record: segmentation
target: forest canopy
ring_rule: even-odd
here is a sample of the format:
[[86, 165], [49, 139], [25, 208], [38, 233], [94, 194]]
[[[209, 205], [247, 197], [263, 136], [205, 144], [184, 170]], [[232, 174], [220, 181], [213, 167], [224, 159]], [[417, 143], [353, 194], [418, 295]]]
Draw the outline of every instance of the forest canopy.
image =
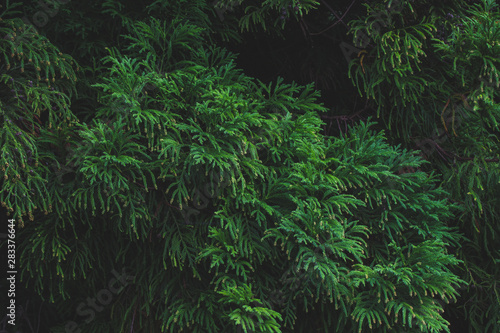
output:
[[0, 14], [0, 197], [5, 235], [15, 233], [15, 245], [1, 237], [0, 247], [15, 268], [15, 293], [4, 278], [0, 290], [15, 306], [14, 316], [4, 315], [0, 329], [10, 332], [445, 332], [498, 332], [500, 328], [500, 128], [500, 11], [495, 1], [329, 1], [325, 0], [213, 1], [48, 1], [1, 1]]

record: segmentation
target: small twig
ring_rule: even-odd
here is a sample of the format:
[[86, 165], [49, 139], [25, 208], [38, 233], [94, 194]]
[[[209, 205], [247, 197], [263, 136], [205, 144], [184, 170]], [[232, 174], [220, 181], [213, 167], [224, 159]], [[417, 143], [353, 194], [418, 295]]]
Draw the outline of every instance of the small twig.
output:
[[442, 159], [446, 162], [448, 162], [447, 158], [442, 155], [444, 154], [449, 156], [445, 151], [436, 144], [435, 143], [436, 149], [436, 150]]
[[137, 306], [136, 304], [134, 311], [133, 320], [132, 320], [130, 333], [133, 333], [133, 327], [135, 319], [136, 312], [137, 310]]
[[[437, 143], [433, 142], [439, 153], [440, 151], [445, 154], [449, 157], [453, 157], [459, 160], [464, 161], [470, 161], [475, 159], [472, 157], [461, 157], [454, 153], [450, 153], [446, 152], [443, 148], [438, 145]], [[499, 159], [497, 158], [494, 158], [490, 159], [484, 159], [485, 162], [499, 162]]]
[[334, 23], [321, 31], [317, 33], [310, 33], [310, 35], [318, 35], [322, 34], [332, 28], [336, 25], [341, 22], [348, 28], [347, 24], [342, 20], [349, 11], [352, 6], [355, 2], [357, 0], [353, 0], [349, 6], [340, 18], [337, 14], [325, 1], [321, 0], [321, 1], [335, 16], [335, 17], [339, 20]]
[[[431, 142], [434, 147], [440, 156], [448, 163], [448, 159], [443, 156], [446, 155], [449, 159], [454, 158], [463, 161], [470, 161], [476, 159], [472, 157], [462, 157], [454, 153], [450, 153], [446, 151], [437, 143], [433, 140], [429, 138], [425, 141], [427, 142]], [[485, 162], [499, 162], [500, 160], [499, 158], [493, 158], [489, 159], [484, 159]]]
[[356, 117], [362, 118], [360, 116], [360, 114], [369, 109], [369, 107], [366, 107], [366, 104], [364, 108], [359, 110], [353, 114], [351, 115], [339, 115], [335, 116], [321, 115], [322, 118], [329, 119], [338, 119], [344, 121], [351, 121]]
[[[454, 157], [458, 159], [463, 161], [467, 161], [474, 160], [474, 158], [470, 157], [461, 157], [455, 154], [454, 153]], [[500, 160], [500, 159], [496, 158], [491, 158], [493, 159], [484, 159], [485, 162], [499, 162]]]

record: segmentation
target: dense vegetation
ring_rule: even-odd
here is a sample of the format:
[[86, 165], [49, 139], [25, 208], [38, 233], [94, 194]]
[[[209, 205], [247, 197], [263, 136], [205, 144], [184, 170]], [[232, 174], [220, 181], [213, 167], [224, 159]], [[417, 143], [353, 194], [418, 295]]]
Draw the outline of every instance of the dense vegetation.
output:
[[[16, 218], [18, 279], [16, 327], [0, 322], [8, 332], [436, 332], [500, 332], [500, 105], [500, 13], [495, 1], [354, 1], [271, 0], [267, 1], [95, 1], [91, 2], [59, 1], [3, 1], [0, 10], [0, 126], [1, 203], [5, 218]], [[2, 280], [1, 293], [6, 294], [7, 285]]]

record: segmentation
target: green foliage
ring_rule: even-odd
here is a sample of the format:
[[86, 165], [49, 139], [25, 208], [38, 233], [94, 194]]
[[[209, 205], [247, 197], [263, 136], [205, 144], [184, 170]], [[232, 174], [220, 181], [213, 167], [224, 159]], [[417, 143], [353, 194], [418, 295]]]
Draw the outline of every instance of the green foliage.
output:
[[287, 17], [296, 19], [307, 13], [311, 10], [316, 8], [319, 2], [308, 0], [303, 1], [289, 0], [270, 0], [262, 2], [253, 2], [255, 3], [245, 5], [245, 15], [240, 20], [240, 27], [244, 30], [255, 30], [255, 26], [259, 26], [264, 30], [268, 30], [271, 25], [275, 28], [278, 27], [284, 28]]
[[[233, 321], [235, 325], [240, 325], [244, 332], [252, 332], [256, 331], [261, 332], [281, 332], [279, 323], [274, 319], [278, 317], [281, 321], [281, 316], [278, 312], [270, 310], [264, 307], [260, 307], [250, 306], [253, 304], [263, 304], [260, 300], [253, 298], [253, 295], [251, 291], [251, 286], [245, 285], [238, 287], [236, 285], [226, 284], [223, 291], [218, 292], [225, 297], [222, 297], [219, 301], [225, 304], [235, 304], [240, 307], [231, 312], [228, 316], [229, 319]], [[258, 322], [254, 322], [255, 320], [250, 318], [253, 314], [256, 317]]]
[[[23, 216], [28, 215], [33, 221], [33, 211], [37, 207], [46, 211], [51, 210], [53, 199], [42, 194], [47, 192], [45, 177], [49, 171], [50, 152], [39, 150], [40, 144], [44, 142], [47, 134], [65, 130], [72, 126], [76, 120], [69, 108], [69, 100], [74, 93], [75, 67], [72, 57], [63, 54], [46, 39], [19, 19], [3, 20], [0, 34], [5, 37], [0, 41], [0, 50], [2, 58], [0, 82], [1, 88], [0, 112], [3, 122], [0, 134], [2, 141], [0, 162], [4, 179], [2, 192], [0, 198], [3, 207], [14, 214], [19, 223], [23, 225]], [[36, 203], [30, 199], [35, 193], [43, 199]]]
[[[350, 73], [360, 93], [369, 97], [388, 128], [390, 137], [419, 138], [440, 129], [448, 139], [442, 144], [446, 158], [443, 162], [426, 151], [427, 162], [418, 152], [389, 143], [385, 131], [376, 130], [370, 118], [350, 128], [344, 137], [325, 137], [320, 116], [327, 111], [314, 84], [301, 85], [279, 78], [270, 83], [248, 77], [236, 66], [236, 56], [214, 42], [240, 39], [235, 22], [245, 31], [260, 25], [266, 31], [280, 32], [286, 23], [279, 14], [302, 21], [320, 4], [314, 1], [219, 2], [211, 6], [204, 1], [151, 1], [144, 4], [103, 0], [88, 6], [71, 2], [44, 29], [46, 38], [15, 17], [17, 7], [11, 5], [1, 16], [0, 60], [2, 204], [18, 222], [18, 256], [21, 282], [52, 304], [59, 317], [50, 330], [63, 333], [67, 321], [75, 321], [82, 332], [145, 331], [164, 332], [326, 332], [435, 332], [450, 331], [445, 311], [462, 310], [475, 331], [493, 331], [499, 326], [498, 265], [498, 197], [498, 72], [498, 8], [490, 0], [465, 12], [462, 26], [447, 26], [448, 43], [431, 38], [446, 9], [408, 2], [374, 1], [366, 5], [368, 16], [351, 22], [355, 42], [364, 30], [372, 41], [364, 44], [366, 55], [350, 62]], [[130, 267], [134, 276], [103, 310], [84, 318], [80, 301], [99, 294], [121, 267]], [[379, 11], [389, 5], [391, 18], [381, 28]], [[72, 56], [59, 50], [65, 38], [71, 39]], [[235, 7], [224, 14], [224, 21], [217, 17], [217, 8]], [[33, 3], [25, 11], [37, 10]], [[452, 115], [444, 121], [445, 110]]]
[[[450, 200], [461, 205], [463, 211], [455, 223], [467, 237], [457, 255], [466, 263], [462, 277], [470, 285], [463, 294], [459, 307], [468, 321], [471, 332], [484, 331], [498, 332], [498, 311], [500, 303], [496, 282], [500, 275], [497, 263], [500, 257], [498, 220], [500, 216], [498, 197], [499, 141], [499, 106], [498, 102], [499, 72], [500, 21], [499, 8], [495, 1], [485, 0], [470, 6], [441, 8], [414, 8], [410, 2], [402, 3], [399, 10], [392, 12], [394, 19], [382, 29], [375, 30], [372, 23], [377, 15], [374, 4], [367, 5], [369, 14], [367, 18], [351, 22], [353, 34], [365, 31], [374, 41], [373, 47], [368, 49], [368, 55], [353, 60], [350, 65], [353, 81], [361, 93], [373, 99], [389, 128], [397, 129], [397, 134], [407, 141], [413, 140], [434, 164], [433, 169], [444, 175], [443, 186], [451, 193]], [[433, 31], [439, 31], [431, 38]]]

